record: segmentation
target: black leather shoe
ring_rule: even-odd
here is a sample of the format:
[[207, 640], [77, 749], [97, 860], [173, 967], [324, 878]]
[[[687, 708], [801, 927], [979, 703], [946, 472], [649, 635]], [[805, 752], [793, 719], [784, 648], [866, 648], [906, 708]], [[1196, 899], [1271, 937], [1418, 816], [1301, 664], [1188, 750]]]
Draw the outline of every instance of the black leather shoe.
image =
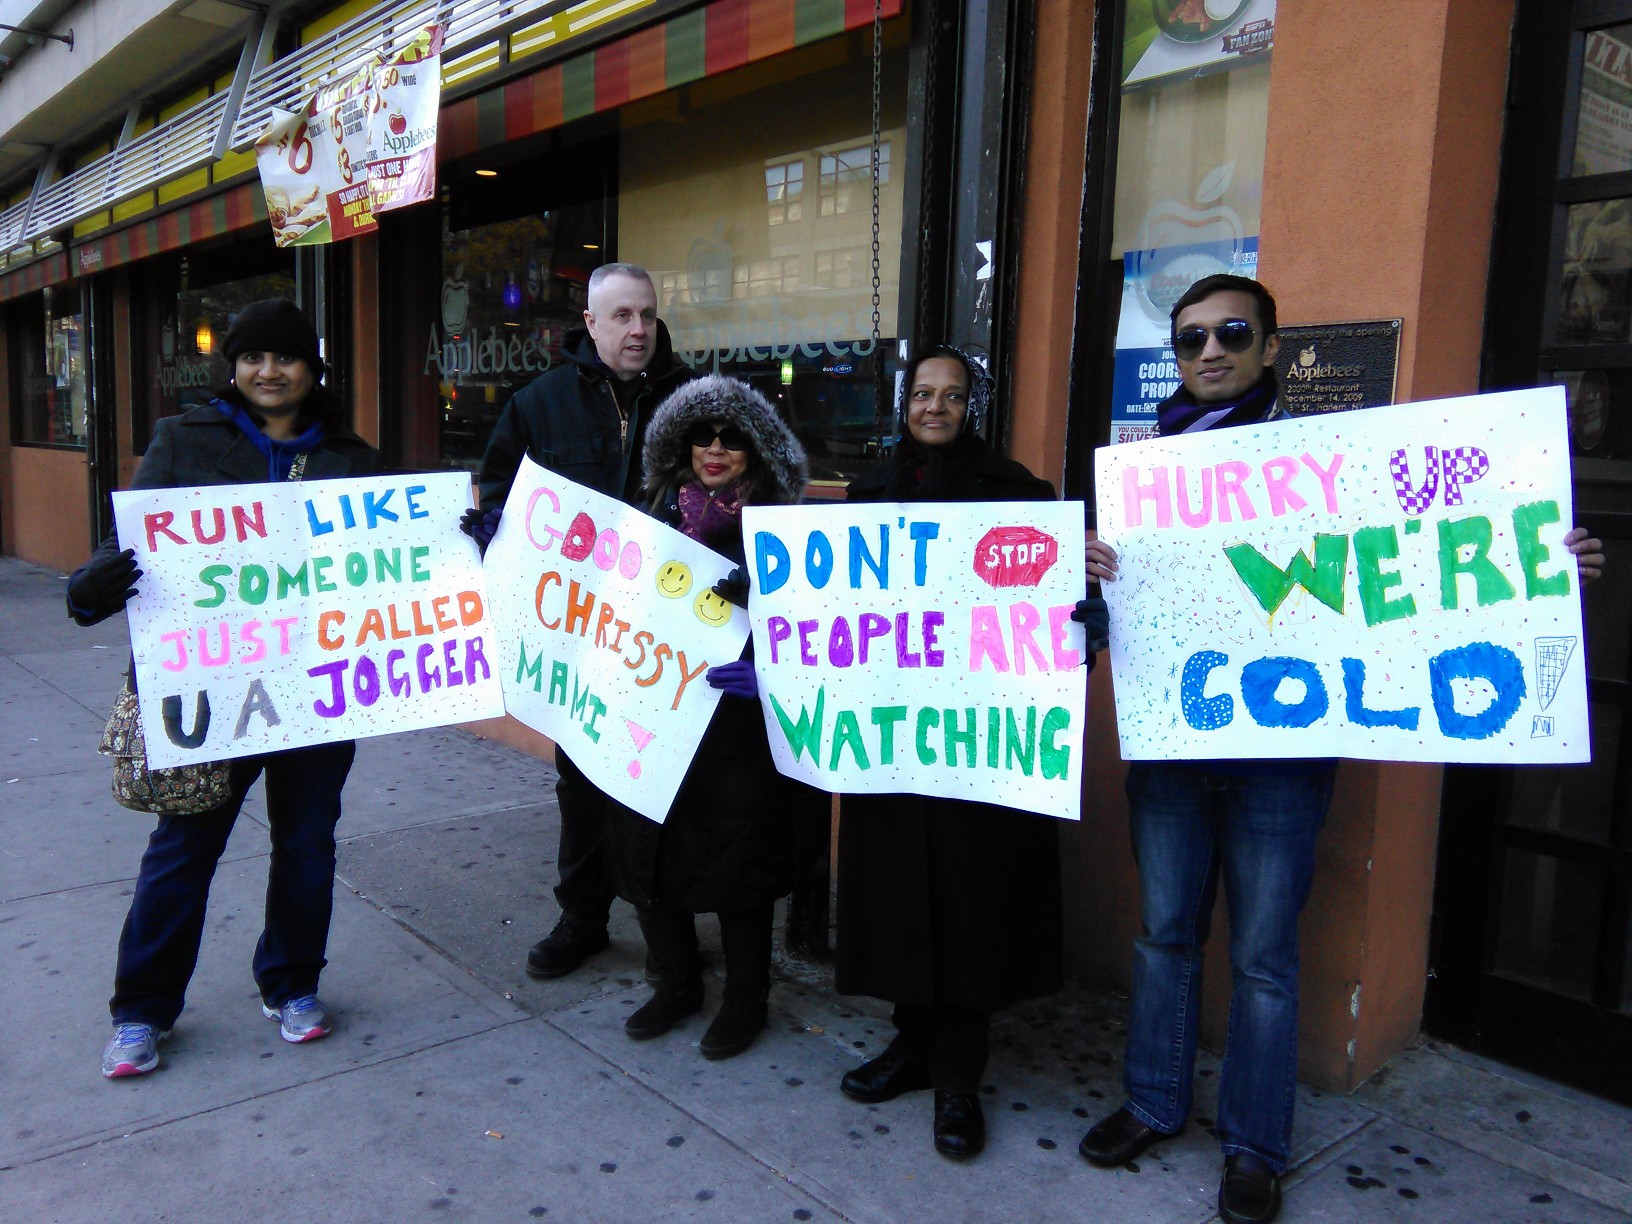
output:
[[718, 1060], [733, 1057], [747, 1050], [767, 1024], [767, 1006], [764, 998], [750, 1000], [725, 1000], [715, 1018], [699, 1042], [699, 1051], [705, 1059]]
[[605, 924], [595, 927], [585, 925], [570, 917], [563, 916], [549, 934], [529, 950], [526, 960], [526, 974], [537, 979], [552, 979], [566, 975], [578, 968], [587, 957], [607, 948], [610, 942]]
[[1118, 1166], [1136, 1157], [1152, 1145], [1177, 1133], [1161, 1132], [1142, 1123], [1124, 1106], [1091, 1128], [1079, 1144], [1079, 1153], [1093, 1164], [1106, 1167]]
[[1239, 1153], [1226, 1156], [1218, 1203], [1220, 1217], [1228, 1224], [1268, 1224], [1276, 1218], [1281, 1206], [1280, 1178], [1265, 1161], [1252, 1153]]
[[848, 1072], [841, 1081], [841, 1090], [852, 1099], [866, 1103], [882, 1103], [908, 1092], [927, 1089], [932, 1087], [927, 1063], [914, 1060], [891, 1045], [879, 1056]]
[[975, 1156], [983, 1149], [985, 1140], [985, 1123], [982, 1109], [977, 1093], [936, 1089], [935, 1095], [933, 1133], [935, 1149], [943, 1155], [957, 1159], [963, 1159]]
[[665, 1034], [680, 1020], [701, 1010], [705, 998], [701, 981], [678, 988], [670, 986], [666, 980], [656, 988], [651, 999], [627, 1018], [624, 1025], [626, 1034], [634, 1040], [646, 1040]]

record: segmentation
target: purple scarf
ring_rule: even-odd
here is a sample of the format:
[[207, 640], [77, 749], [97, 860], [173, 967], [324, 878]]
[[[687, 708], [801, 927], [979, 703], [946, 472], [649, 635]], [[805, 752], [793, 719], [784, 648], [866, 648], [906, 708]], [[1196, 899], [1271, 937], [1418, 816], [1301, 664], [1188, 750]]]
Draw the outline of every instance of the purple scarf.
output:
[[1223, 403], [1199, 403], [1182, 384], [1178, 391], [1158, 406], [1158, 436], [1169, 437], [1193, 431], [1261, 423], [1278, 394], [1278, 384], [1273, 368], [1266, 367], [1262, 378], [1238, 401]]
[[741, 490], [739, 483], [734, 483], [712, 494], [697, 480], [681, 486], [678, 496], [681, 518], [679, 529], [686, 536], [710, 547], [727, 542], [740, 533]]

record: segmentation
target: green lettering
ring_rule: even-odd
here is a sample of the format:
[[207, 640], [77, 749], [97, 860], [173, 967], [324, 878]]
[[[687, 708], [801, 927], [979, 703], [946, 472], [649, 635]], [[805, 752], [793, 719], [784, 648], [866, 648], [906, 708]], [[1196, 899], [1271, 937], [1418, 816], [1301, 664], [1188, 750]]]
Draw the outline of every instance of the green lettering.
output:
[[813, 714], [801, 704], [797, 723], [793, 722], [787, 715], [774, 693], [770, 694], [771, 704], [796, 760], [808, 750], [813, 765], [820, 768], [820, 759], [825, 689], [819, 686]]
[[[568, 700], [567, 687], [567, 681], [569, 673], [569, 667], [563, 662], [555, 659], [552, 663], [549, 689], [547, 700], [552, 704], [566, 705]], [[535, 691], [539, 690], [539, 685], [535, 683]]]
[[976, 763], [977, 736], [976, 732], [977, 722], [976, 709], [968, 706], [965, 710], [968, 722], [967, 730], [961, 730], [958, 725], [957, 710], [949, 708], [943, 711], [943, 728], [945, 765], [956, 767], [957, 748], [961, 745], [965, 748], [966, 766], [973, 767]]
[[410, 576], [413, 581], [425, 581], [430, 578], [430, 574], [423, 562], [429, 551], [429, 546], [412, 546], [409, 553], [410, 559]]
[[1233, 567], [1265, 612], [1273, 616], [1295, 585], [1301, 586], [1322, 603], [1342, 614], [1349, 545], [1348, 536], [1341, 534], [1320, 533], [1314, 539], [1314, 562], [1301, 550], [1297, 551], [1284, 569], [1267, 559], [1249, 542], [1228, 546], [1224, 550]]
[[607, 708], [603, 701], [597, 696], [591, 696], [589, 700], [590, 704], [590, 712], [588, 720], [584, 723], [583, 730], [585, 734], [591, 738], [592, 742], [598, 742], [602, 735], [595, 725], [601, 715], [605, 713]]
[[334, 591], [338, 589], [337, 584], [327, 579], [326, 574], [333, 561], [333, 557], [322, 556], [312, 559], [312, 570], [315, 589], [320, 592]]
[[921, 763], [927, 765], [935, 764], [937, 759], [933, 750], [928, 744], [928, 731], [939, 723], [939, 714], [933, 707], [924, 707], [919, 710], [916, 721], [916, 748], [918, 757]]
[[[1450, 611], [1459, 608], [1458, 574], [1467, 574], [1474, 577], [1477, 603], [1482, 607], [1514, 598], [1515, 589], [1488, 556], [1493, 536], [1489, 519], [1483, 516], [1471, 516], [1460, 520], [1441, 520], [1438, 525], [1442, 607]], [[1461, 549], [1471, 545], [1474, 551], [1465, 561], [1461, 556]]]
[[518, 644], [518, 668], [516, 676], [516, 684], [523, 684], [528, 677], [532, 679], [534, 691], [539, 692], [542, 686], [542, 673], [543, 655], [541, 650], [535, 660], [528, 662], [525, 641]]
[[907, 714], [907, 707], [903, 705], [874, 708], [871, 715], [872, 724], [880, 728], [880, 763], [886, 765], [894, 763], [894, 733], [896, 724], [904, 720]]
[[308, 596], [310, 592], [309, 586], [308, 563], [304, 561], [293, 573], [286, 570], [279, 564], [278, 571], [277, 598], [281, 600], [292, 590], [298, 590], [302, 596]]
[[1036, 753], [1037, 715], [1036, 706], [1026, 708], [1026, 724], [1023, 740], [1015, 718], [1015, 711], [1011, 708], [1005, 710], [1004, 765], [1005, 769], [1013, 769], [1017, 760], [1025, 776], [1031, 776], [1034, 770]]
[[1514, 528], [1519, 557], [1525, 580], [1526, 599], [1566, 596], [1571, 591], [1568, 573], [1560, 572], [1545, 576], [1540, 575], [1539, 567], [1548, 560], [1550, 549], [1539, 541], [1539, 532], [1542, 526], [1560, 522], [1560, 512], [1556, 499], [1525, 504], [1516, 508], [1513, 515]]
[[217, 564], [207, 566], [201, 571], [199, 577], [201, 582], [213, 588], [215, 592], [214, 596], [195, 600], [195, 606], [206, 608], [216, 607], [224, 602], [227, 592], [220, 579], [231, 573], [231, 566]]
[[1355, 532], [1354, 540], [1360, 600], [1367, 625], [1371, 626], [1416, 615], [1414, 596], [1408, 594], [1395, 599], [1388, 598], [1387, 591], [1403, 582], [1403, 577], [1395, 570], [1383, 570], [1383, 563], [1399, 557], [1398, 535], [1393, 525], [1363, 528]]
[[848, 746], [857, 766], [864, 771], [871, 767], [859, 728], [859, 723], [853, 710], [841, 710], [836, 715], [829, 770], [837, 771], [841, 749]]
[[392, 549], [389, 554], [383, 549], [375, 548], [376, 578], [382, 582], [388, 577], [395, 581], [401, 582], [401, 548]]
[[1054, 742], [1057, 734], [1070, 728], [1070, 713], [1062, 707], [1052, 707], [1043, 718], [1041, 740], [1042, 774], [1045, 779], [1061, 779], [1068, 776], [1070, 763], [1070, 745], [1059, 745]]

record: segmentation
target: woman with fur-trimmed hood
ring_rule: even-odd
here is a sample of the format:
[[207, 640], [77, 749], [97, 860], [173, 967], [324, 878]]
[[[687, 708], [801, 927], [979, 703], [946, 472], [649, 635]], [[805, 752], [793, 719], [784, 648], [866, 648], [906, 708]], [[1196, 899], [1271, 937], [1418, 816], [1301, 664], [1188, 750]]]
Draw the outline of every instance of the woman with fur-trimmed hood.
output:
[[[615, 802], [611, 806], [608, 847], [617, 891], [634, 905], [658, 976], [653, 997], [625, 1020], [626, 1033], [639, 1040], [659, 1036], [703, 1006], [703, 986], [694, 919], [696, 912], [718, 913], [726, 978], [722, 1007], [699, 1044], [704, 1058], [726, 1058], [746, 1050], [766, 1021], [774, 901], [791, 890], [794, 868], [794, 809], [810, 789], [778, 773], [772, 760], [753, 678], [750, 646], [743, 660], [709, 669], [706, 680], [724, 693], [665, 822], [660, 825]], [[803, 448], [769, 402], [745, 382], [713, 374], [685, 384], [658, 407], [648, 429], [643, 454], [648, 513], [740, 564], [744, 561], [740, 508], [746, 506], [798, 503], [808, 472]], [[741, 604], [746, 598], [746, 582], [721, 583], [715, 590]]]

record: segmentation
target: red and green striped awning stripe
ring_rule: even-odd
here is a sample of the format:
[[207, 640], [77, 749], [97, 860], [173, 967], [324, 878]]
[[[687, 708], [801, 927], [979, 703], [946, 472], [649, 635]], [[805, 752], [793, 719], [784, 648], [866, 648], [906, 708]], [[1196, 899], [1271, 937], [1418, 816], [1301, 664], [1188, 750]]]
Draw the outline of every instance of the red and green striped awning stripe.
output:
[[69, 279], [67, 253], [59, 251], [0, 278], [0, 302], [8, 301], [20, 296]]
[[[438, 145], [439, 160], [458, 158], [532, 134], [871, 23], [874, 15], [874, 0], [719, 0], [548, 66], [535, 73], [449, 105], [441, 111]], [[904, 0], [883, 0], [884, 17], [899, 16]]]
[[252, 181], [221, 194], [75, 246], [73, 266], [77, 272], [93, 273], [264, 222], [266, 215], [264, 196], [260, 183]]

